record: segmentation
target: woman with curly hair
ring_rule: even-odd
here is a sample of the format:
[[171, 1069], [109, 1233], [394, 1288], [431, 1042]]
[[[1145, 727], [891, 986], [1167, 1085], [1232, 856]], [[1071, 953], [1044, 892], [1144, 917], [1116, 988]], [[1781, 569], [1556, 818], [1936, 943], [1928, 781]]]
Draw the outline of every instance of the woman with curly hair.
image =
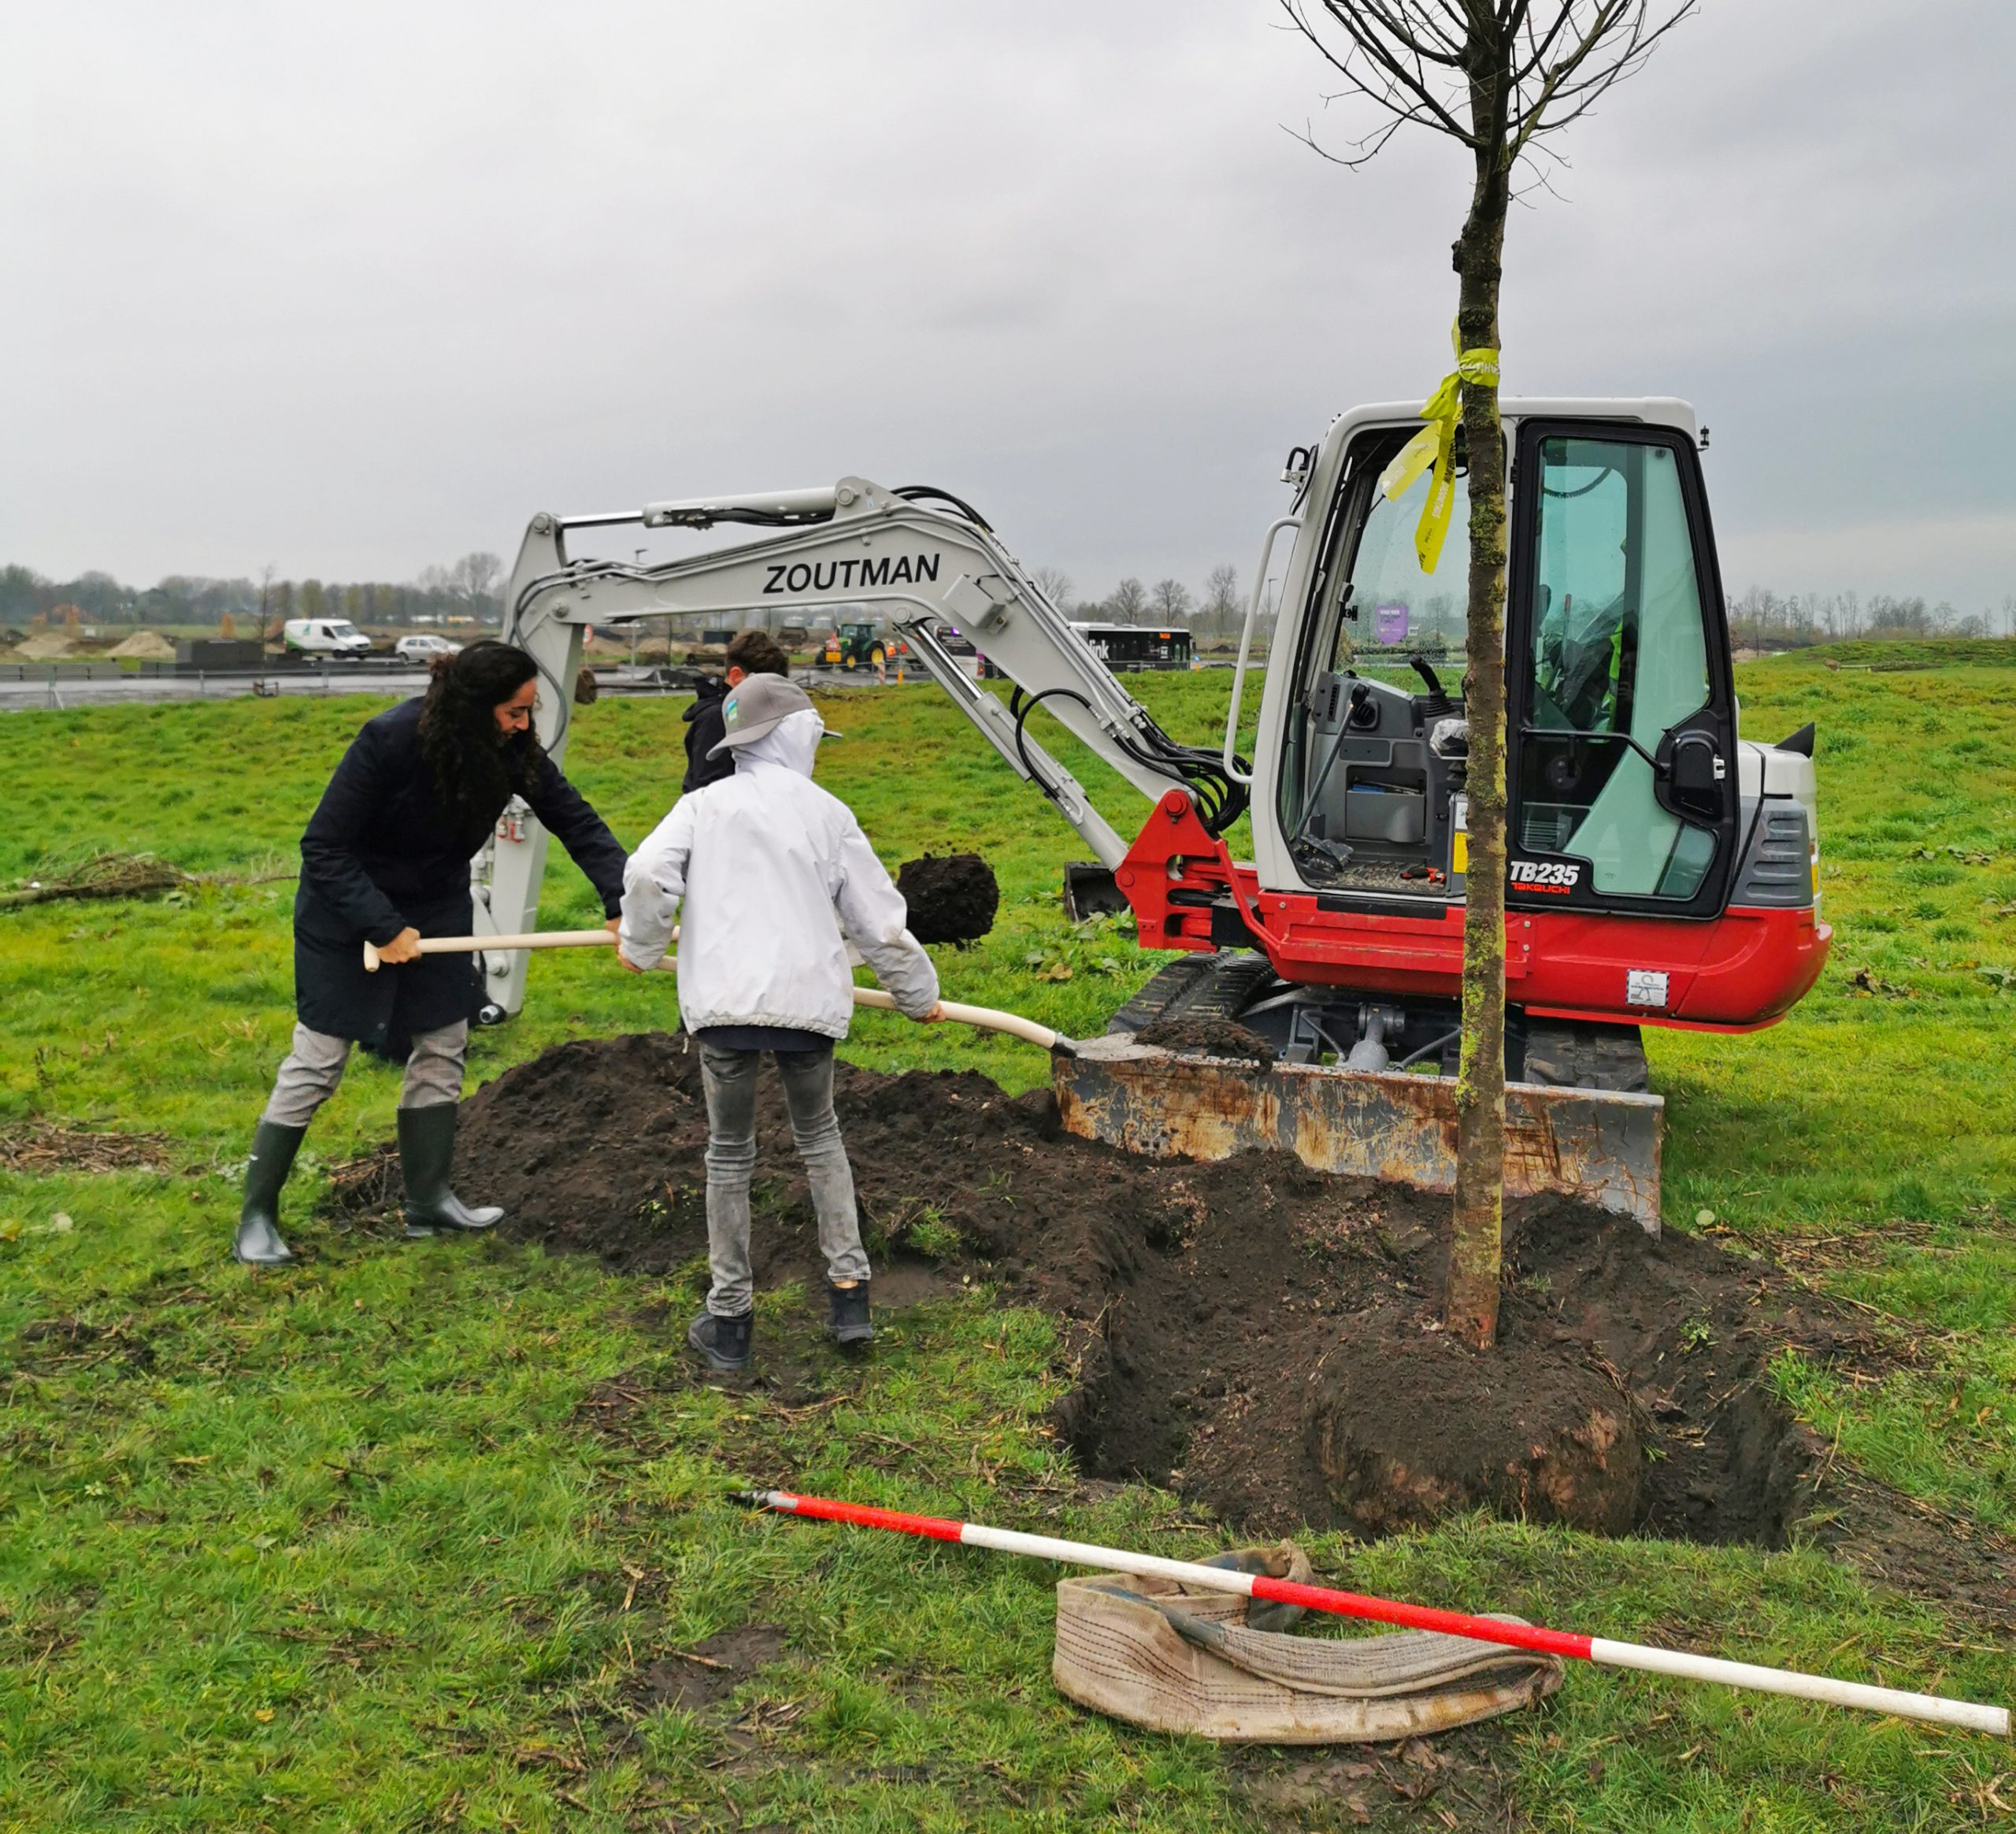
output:
[[[428, 691], [366, 722], [340, 762], [304, 833], [295, 917], [297, 1027], [252, 1147], [233, 1254], [242, 1262], [271, 1265], [292, 1258], [279, 1230], [278, 1201], [311, 1117], [339, 1085], [353, 1042], [404, 1047], [407, 1062], [397, 1116], [408, 1236], [488, 1228], [502, 1217], [498, 1208], [465, 1206], [450, 1189], [450, 1173], [476, 977], [472, 956], [420, 954], [422, 935], [467, 934], [473, 924], [469, 863], [514, 795], [522, 799], [595, 885], [613, 931], [621, 909], [626, 855], [605, 824], [546, 754], [532, 728], [537, 665], [525, 651], [492, 640], [435, 659]], [[369, 941], [392, 971], [367, 973], [361, 956]]]

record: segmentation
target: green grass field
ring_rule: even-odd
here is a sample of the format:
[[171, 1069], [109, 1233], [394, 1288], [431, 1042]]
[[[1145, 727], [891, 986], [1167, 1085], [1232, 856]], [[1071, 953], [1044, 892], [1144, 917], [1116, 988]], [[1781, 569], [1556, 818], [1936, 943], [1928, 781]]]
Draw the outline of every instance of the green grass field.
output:
[[[146, 1136], [139, 1165], [94, 1172], [0, 1157], [0, 1827], [9, 1828], [1147, 1828], [1521, 1826], [1610, 1830], [1961, 1828], [2003, 1822], [2016, 1800], [2016, 1752], [1977, 1738], [1612, 1673], [1574, 1673], [1547, 1708], [1465, 1737], [1477, 1763], [1418, 1805], [1380, 1787], [1296, 1792], [1279, 1764], [1108, 1725], [1062, 1702], [1048, 1681], [1053, 1572], [1030, 1564], [744, 1517], [719, 1500], [732, 1480], [791, 1476], [803, 1488], [1195, 1554], [1225, 1538], [1152, 1490], [1082, 1487], [1040, 1422], [1066, 1381], [1048, 1321], [976, 1295], [900, 1314], [864, 1366], [828, 1357], [805, 1294], [762, 1295], [763, 1340], [810, 1362], [829, 1404], [800, 1410], [676, 1379], [700, 1270], [648, 1282], [502, 1242], [398, 1243], [309, 1216], [329, 1166], [390, 1135], [396, 1073], [361, 1061], [317, 1124], [289, 1197], [301, 1267], [254, 1276], [225, 1260], [243, 1151], [291, 1024], [288, 884], [215, 882], [152, 900], [0, 912], [0, 1139], [51, 1124]], [[1837, 935], [1824, 984], [1783, 1025], [1751, 1038], [1648, 1033], [1655, 1084], [1668, 1097], [1667, 1217], [1762, 1247], [1796, 1238], [1825, 1281], [1918, 1342], [1912, 1366], [1859, 1386], [1788, 1357], [1777, 1379], [1837, 1455], [1957, 1525], [2016, 1529], [2016, 674], [1992, 667], [1840, 672], [1809, 657], [1742, 670], [1744, 728], [1764, 737], [1818, 722], [1825, 911]], [[1807, 1546], [1777, 1554], [1576, 1536], [1478, 1518], [1373, 1546], [1309, 1536], [1319, 1570], [1364, 1588], [1977, 1698], [2016, 1697], [2016, 1662], [1970, 1618], [1877, 1589]], [[189, 871], [249, 877], [287, 869], [302, 823], [348, 735], [379, 704], [350, 697], [24, 713], [0, 720], [0, 884], [105, 849], [151, 850]], [[886, 860], [957, 845], [989, 856], [1005, 891], [995, 936], [939, 963], [947, 994], [1093, 1031], [1152, 968], [1114, 924], [1074, 933], [1056, 906], [1059, 865], [1083, 850], [937, 698], [923, 689], [834, 696], [821, 778], [854, 806]], [[540, 959], [521, 1021], [475, 1043], [476, 1080], [565, 1039], [676, 1024], [671, 980], [624, 977], [606, 960]], [[569, 771], [628, 843], [664, 813], [680, 766], [679, 702], [608, 701], [576, 713]], [[1025, 1047], [865, 1015], [847, 1054], [873, 1067], [972, 1067], [1022, 1089], [1045, 1073]], [[696, 1643], [753, 1623], [782, 1628], [778, 1659], [717, 1705], [675, 1703]], [[1210, 738], [1228, 678], [1145, 677], [1143, 694], [1179, 736]], [[592, 921], [587, 887], [563, 861], [550, 871], [543, 924]], [[1097, 768], [1073, 761], [1111, 814], [1142, 806]]]

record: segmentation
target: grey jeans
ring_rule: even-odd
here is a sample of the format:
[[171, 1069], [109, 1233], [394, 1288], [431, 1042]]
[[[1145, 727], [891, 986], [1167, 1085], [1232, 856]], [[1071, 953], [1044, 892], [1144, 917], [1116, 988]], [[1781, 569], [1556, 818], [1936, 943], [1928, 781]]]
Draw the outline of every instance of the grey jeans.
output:
[[[316, 1032], [298, 1022], [294, 1029], [292, 1050], [281, 1065], [263, 1120], [281, 1126], [306, 1127], [320, 1107], [339, 1087], [352, 1046], [350, 1039]], [[398, 1105], [404, 1110], [455, 1103], [460, 1098], [469, 1031], [465, 1021], [414, 1036]]]
[[[707, 1310], [720, 1317], [739, 1317], [752, 1310], [750, 1189], [756, 1157], [754, 1120], [757, 1073], [762, 1052], [724, 1049], [702, 1043], [701, 1054], [710, 1136], [706, 1156], [711, 1286]], [[853, 1179], [833, 1108], [833, 1053], [828, 1050], [775, 1053], [795, 1143], [806, 1167], [829, 1280], [865, 1280], [871, 1272], [859, 1234]]]

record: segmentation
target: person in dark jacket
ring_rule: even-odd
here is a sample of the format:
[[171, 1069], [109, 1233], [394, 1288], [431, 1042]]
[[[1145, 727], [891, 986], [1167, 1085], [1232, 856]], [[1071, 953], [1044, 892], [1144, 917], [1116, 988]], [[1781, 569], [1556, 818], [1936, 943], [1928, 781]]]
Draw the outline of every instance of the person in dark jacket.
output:
[[688, 762], [680, 790], [684, 795], [733, 775], [735, 766], [733, 749], [717, 751], [725, 735], [721, 705], [729, 691], [751, 674], [788, 676], [788, 658], [768, 632], [753, 629], [739, 632], [727, 647], [725, 678], [703, 677], [694, 701], [682, 716], [688, 725], [684, 741]]
[[[502, 1210], [464, 1206], [448, 1183], [476, 972], [469, 954], [421, 955], [422, 936], [468, 934], [473, 926], [469, 864], [514, 795], [557, 836], [600, 895], [613, 931], [621, 911], [626, 854], [603, 822], [543, 750], [532, 729], [537, 665], [525, 651], [491, 640], [436, 659], [428, 692], [367, 721], [343, 756], [304, 833], [294, 924], [298, 1024], [253, 1145], [233, 1254], [242, 1262], [269, 1265], [292, 1258], [279, 1230], [278, 1199], [312, 1116], [339, 1085], [353, 1042], [411, 1039], [397, 1117], [409, 1236], [492, 1227]], [[364, 943], [375, 944], [386, 967], [368, 973], [362, 961]]]

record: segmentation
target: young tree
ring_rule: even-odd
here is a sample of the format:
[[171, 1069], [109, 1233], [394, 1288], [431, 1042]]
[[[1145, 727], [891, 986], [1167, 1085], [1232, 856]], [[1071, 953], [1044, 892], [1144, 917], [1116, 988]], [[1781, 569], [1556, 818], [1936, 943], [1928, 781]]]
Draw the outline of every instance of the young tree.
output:
[[1458, 417], [1467, 454], [1469, 513], [1467, 621], [1468, 850], [1456, 1187], [1444, 1312], [1448, 1329], [1480, 1347], [1495, 1341], [1501, 1265], [1503, 1187], [1506, 821], [1503, 638], [1506, 552], [1504, 449], [1499, 406], [1499, 295], [1506, 217], [1516, 172], [1547, 155], [1544, 142], [1581, 117], [1612, 87], [1641, 65], [1658, 41], [1692, 9], [1693, 0], [1280, 0], [1288, 17], [1374, 115], [1371, 131], [1333, 159], [1354, 168], [1371, 161], [1403, 128], [1426, 127], [1457, 143], [1472, 159], [1472, 198], [1451, 255], [1459, 283], [1456, 328], [1458, 367], [1423, 412], [1431, 424], [1408, 451], [1418, 458], [1406, 481], [1434, 465], [1421, 539], [1438, 546], [1453, 496], [1453, 450]]
[[1166, 578], [1155, 584], [1151, 595], [1151, 602], [1159, 622], [1165, 624], [1174, 624], [1180, 622], [1191, 611], [1192, 601], [1188, 589], [1174, 578]]

